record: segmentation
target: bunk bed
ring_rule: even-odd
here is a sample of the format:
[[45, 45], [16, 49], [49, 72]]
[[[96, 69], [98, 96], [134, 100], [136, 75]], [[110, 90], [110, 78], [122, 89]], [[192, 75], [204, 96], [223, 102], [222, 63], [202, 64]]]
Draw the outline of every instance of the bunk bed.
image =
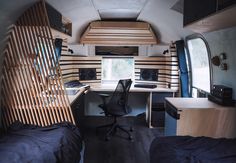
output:
[[33, 125], [27, 125], [17, 122], [11, 125], [6, 133], [0, 137], [0, 162], [14, 163], [35, 162], [45, 163], [47, 162], [54, 163], [58, 162], [69, 163], [83, 163], [83, 158], [84, 146], [80, 134], [79, 129], [74, 125], [70, 123], [60, 123], [56, 124], [46, 127], [40, 127]]
[[180, 136], [170, 136], [168, 137], [158, 137], [154, 139], [151, 145], [150, 150], [150, 163], [187, 163], [204, 162], [211, 163], [209, 162], [220, 163], [229, 163], [236, 162], [236, 139], [217, 138], [202, 137]]

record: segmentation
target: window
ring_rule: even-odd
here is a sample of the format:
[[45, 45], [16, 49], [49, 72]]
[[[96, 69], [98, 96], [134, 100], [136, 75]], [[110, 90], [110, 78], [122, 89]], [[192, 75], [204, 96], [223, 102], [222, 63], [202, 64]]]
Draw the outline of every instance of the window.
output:
[[105, 83], [117, 83], [117, 81], [121, 79], [125, 79], [129, 78], [134, 79], [134, 59], [130, 57], [114, 58], [111, 57], [107, 58], [103, 58], [102, 63], [102, 82]]
[[194, 35], [187, 38], [187, 45], [189, 57], [190, 65], [191, 76], [192, 84], [192, 88], [191, 92], [193, 97], [201, 97], [205, 95], [210, 92], [211, 80], [210, 69], [209, 56], [210, 56], [208, 47], [206, 42], [202, 36], [200, 35]]

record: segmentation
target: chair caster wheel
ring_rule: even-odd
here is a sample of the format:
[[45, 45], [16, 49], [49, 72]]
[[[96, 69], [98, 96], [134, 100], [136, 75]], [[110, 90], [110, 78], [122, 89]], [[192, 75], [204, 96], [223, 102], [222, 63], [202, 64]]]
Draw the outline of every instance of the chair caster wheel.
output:
[[108, 135], [106, 138], [105, 136], [105, 140], [108, 141], [111, 139]]
[[129, 140], [131, 140], [132, 142], [133, 138], [132, 136], [131, 136], [129, 136]]
[[130, 127], [130, 131], [133, 132], [134, 130], [134, 128], [132, 127]]

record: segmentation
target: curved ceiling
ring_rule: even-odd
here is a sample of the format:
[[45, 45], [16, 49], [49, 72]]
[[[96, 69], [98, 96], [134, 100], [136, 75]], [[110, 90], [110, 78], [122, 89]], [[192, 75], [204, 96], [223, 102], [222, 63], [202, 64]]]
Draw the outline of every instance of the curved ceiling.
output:
[[[95, 20], [108, 19], [133, 19], [147, 22], [151, 24], [154, 31], [159, 38], [163, 44], [183, 38], [188, 35], [192, 33], [192, 32], [184, 28], [183, 27], [183, 15], [172, 8], [177, 5], [178, 0], [113, 0], [45, 0], [50, 4], [73, 22], [72, 31], [72, 37], [69, 41], [70, 44], [78, 44], [81, 35], [90, 22]], [[21, 0], [20, 3], [16, 0], [1, 0], [0, 5], [0, 20], [1, 24], [0, 29], [0, 40], [3, 41], [4, 35], [8, 26], [14, 22], [21, 13], [38, 0]]]

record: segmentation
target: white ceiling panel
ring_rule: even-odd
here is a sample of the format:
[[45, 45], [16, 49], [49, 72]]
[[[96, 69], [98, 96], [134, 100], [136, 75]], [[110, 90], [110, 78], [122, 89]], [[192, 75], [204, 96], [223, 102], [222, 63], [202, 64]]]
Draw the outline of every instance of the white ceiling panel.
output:
[[99, 13], [101, 18], [104, 19], [112, 19], [110, 18], [117, 19], [117, 18], [119, 19], [123, 18], [128, 19], [136, 19], [137, 17], [148, 0], [92, 0], [93, 3], [95, 8]]
[[148, 0], [92, 0], [92, 1], [94, 4], [95, 8], [99, 10], [104, 9], [136, 9], [141, 10], [146, 2]]
[[102, 10], [98, 10], [98, 11], [100, 15], [101, 19], [136, 19], [138, 16], [140, 12], [139, 10], [135, 9], [100, 9]]

